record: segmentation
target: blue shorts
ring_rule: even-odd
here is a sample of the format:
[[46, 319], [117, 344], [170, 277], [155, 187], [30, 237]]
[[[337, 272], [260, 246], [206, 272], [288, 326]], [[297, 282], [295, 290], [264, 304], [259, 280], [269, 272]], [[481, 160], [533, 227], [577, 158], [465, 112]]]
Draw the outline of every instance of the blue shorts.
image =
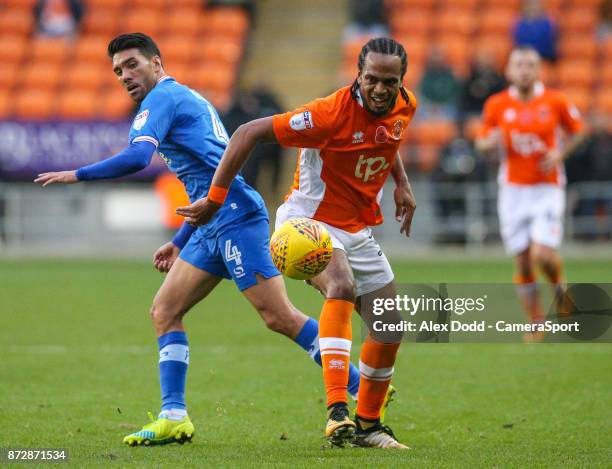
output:
[[200, 230], [196, 230], [180, 253], [180, 258], [189, 263], [216, 276], [228, 279], [233, 279], [241, 291], [257, 284], [256, 273], [267, 279], [281, 274], [272, 262], [269, 245], [269, 222], [266, 214], [259, 212], [255, 212], [227, 227], [217, 234], [215, 238], [210, 238], [200, 234]]

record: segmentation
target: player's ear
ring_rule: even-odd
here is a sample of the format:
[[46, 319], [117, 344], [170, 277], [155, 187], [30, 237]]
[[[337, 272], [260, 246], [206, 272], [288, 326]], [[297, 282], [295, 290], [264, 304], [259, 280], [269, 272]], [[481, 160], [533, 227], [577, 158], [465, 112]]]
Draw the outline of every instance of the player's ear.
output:
[[157, 55], [155, 55], [151, 58], [151, 62], [153, 63], [155, 71], [159, 71], [162, 67], [161, 57]]

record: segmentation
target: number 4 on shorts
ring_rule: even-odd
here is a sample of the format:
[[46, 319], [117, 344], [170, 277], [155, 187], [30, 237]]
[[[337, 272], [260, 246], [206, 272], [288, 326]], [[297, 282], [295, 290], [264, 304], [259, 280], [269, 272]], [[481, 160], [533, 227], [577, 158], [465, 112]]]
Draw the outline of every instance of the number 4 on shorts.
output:
[[242, 264], [241, 258], [241, 254], [236, 245], [232, 246], [232, 242], [231, 239], [228, 239], [225, 244], [225, 257], [227, 262], [235, 261], [237, 266]]

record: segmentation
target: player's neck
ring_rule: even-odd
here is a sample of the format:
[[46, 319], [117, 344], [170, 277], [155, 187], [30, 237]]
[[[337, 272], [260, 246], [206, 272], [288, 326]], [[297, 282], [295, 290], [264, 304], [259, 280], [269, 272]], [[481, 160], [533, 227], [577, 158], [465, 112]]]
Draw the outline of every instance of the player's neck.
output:
[[532, 86], [530, 87], [525, 89], [519, 88], [517, 88], [517, 93], [519, 100], [524, 101], [528, 101], [532, 99], [535, 95], [534, 87]]
[[163, 69], [160, 69], [156, 77], [156, 83], [160, 83], [164, 78], [168, 77], [168, 76]]
[[515, 99], [520, 101], [527, 102], [541, 95], [543, 91], [543, 86], [540, 82], [536, 82], [530, 86], [524, 87], [519, 87], [513, 84], [510, 88], [510, 92], [511, 96]]

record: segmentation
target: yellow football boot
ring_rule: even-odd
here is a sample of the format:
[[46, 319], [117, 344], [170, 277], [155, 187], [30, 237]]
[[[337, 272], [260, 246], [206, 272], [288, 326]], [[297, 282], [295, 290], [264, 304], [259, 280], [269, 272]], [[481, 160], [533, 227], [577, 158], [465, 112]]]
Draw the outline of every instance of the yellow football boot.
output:
[[186, 442], [191, 442], [194, 432], [194, 427], [188, 416], [180, 420], [169, 420], [163, 411], [156, 420], [150, 411], [148, 414], [151, 422], [143, 427], [140, 431], [131, 434], [124, 437], [123, 441], [126, 445], [133, 446], [137, 446], [142, 445], [146, 446], [167, 444], [175, 442], [182, 444]]
[[355, 428], [355, 424], [349, 417], [349, 411], [346, 405], [332, 407], [328, 412], [328, 419], [325, 430], [325, 436], [332, 445], [342, 447], [349, 443], [352, 439]]

